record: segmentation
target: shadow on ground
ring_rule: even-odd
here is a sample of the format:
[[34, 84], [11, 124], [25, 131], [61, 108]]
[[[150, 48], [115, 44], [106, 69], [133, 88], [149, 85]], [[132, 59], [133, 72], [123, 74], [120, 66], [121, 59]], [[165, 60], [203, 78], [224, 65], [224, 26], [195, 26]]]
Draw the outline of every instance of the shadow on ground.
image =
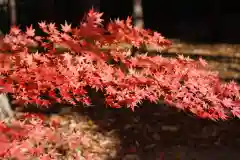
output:
[[113, 109], [102, 107], [103, 105], [99, 102], [95, 101], [95, 106], [82, 109], [79, 113], [89, 116], [103, 131], [108, 131], [114, 129], [117, 133], [121, 142], [121, 146], [118, 152], [118, 157], [115, 159], [134, 160], [142, 159], [141, 160], [175, 160], [179, 159], [188, 160], [223, 160], [228, 159], [235, 160], [239, 159], [240, 153], [238, 152], [240, 148], [240, 137], [239, 120], [232, 120], [224, 122], [216, 122], [200, 119], [174, 109], [163, 105], [159, 106], [145, 103], [142, 108], [137, 108], [135, 112], [133, 112], [129, 109]]

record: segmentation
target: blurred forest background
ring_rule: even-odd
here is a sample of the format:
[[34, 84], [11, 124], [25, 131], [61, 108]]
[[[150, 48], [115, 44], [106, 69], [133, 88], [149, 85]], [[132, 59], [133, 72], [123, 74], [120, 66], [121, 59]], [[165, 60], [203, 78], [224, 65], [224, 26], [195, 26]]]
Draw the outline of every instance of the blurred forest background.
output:
[[[240, 24], [239, 20], [240, 16], [240, 10], [239, 5], [235, 4], [236, 2], [212, 0], [210, 1], [200, 1], [198, 0], [192, 1], [186, 0], [176, 1], [168, 0], [169, 1], [150, 0], [152, 1], [142, 0], [143, 15], [145, 27], [151, 29], [158, 31], [168, 38], [179, 39], [186, 41], [197, 42], [218, 43], [216, 42], [239, 43], [240, 41], [239, 37], [240, 35]], [[111, 18], [125, 18], [128, 16], [133, 14], [133, 1], [129, 0], [120, 0], [116, 1], [112, 0], [73, 0], [69, 1], [65, 0], [15, 0], [16, 18], [17, 23], [24, 27], [25, 25], [34, 24], [42, 20], [47, 20], [62, 23], [66, 20], [75, 24], [77, 24], [86, 11], [93, 5], [101, 11], [105, 13], [104, 17], [108, 19]], [[0, 8], [0, 30], [5, 33], [9, 30], [10, 20], [10, 14], [8, 0], [0, 0], [1, 7]]]

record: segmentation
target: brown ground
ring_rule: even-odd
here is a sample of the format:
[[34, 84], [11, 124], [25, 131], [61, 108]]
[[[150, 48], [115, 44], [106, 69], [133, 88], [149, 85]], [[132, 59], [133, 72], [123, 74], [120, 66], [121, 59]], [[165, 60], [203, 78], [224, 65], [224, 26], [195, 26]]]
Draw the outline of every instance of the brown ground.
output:
[[236, 44], [235, 45], [229, 44], [216, 44], [212, 45], [208, 44], [189, 44], [181, 42], [175, 40], [175, 43], [168, 49], [166, 51], [167, 56], [173, 56], [177, 53], [192, 57], [193, 58], [202, 57], [205, 59], [207, 59], [212, 69], [217, 70], [218, 70], [222, 79], [224, 79], [229, 80], [234, 79], [239, 82], [240, 82], [240, 45]]
[[[103, 158], [105, 160], [115, 159], [130, 160], [183, 160], [224, 160], [229, 159], [234, 160], [238, 160], [240, 155], [240, 135], [239, 120], [232, 120], [224, 122], [216, 122], [199, 119], [163, 105], [156, 105], [144, 104], [142, 108], [138, 108], [135, 112], [127, 109], [112, 109], [101, 107], [101, 103], [95, 101], [95, 105], [91, 107], [81, 109], [69, 115], [66, 112], [59, 116], [66, 121], [73, 121], [79, 123], [84, 120], [89, 126], [88, 128], [98, 128], [89, 133], [91, 137], [98, 136], [96, 146], [100, 144], [103, 137], [109, 136], [112, 141], [114, 148], [108, 152], [108, 155]], [[240, 46], [224, 45], [213, 46], [207, 45], [202, 45], [196, 46], [184, 44], [174, 44], [172, 48], [168, 50], [169, 54], [181, 53], [187, 55], [200, 55], [208, 59], [213, 68], [219, 70], [222, 78], [229, 79], [235, 78], [238, 82], [240, 78]], [[56, 115], [51, 115], [49, 119], [56, 117]], [[112, 133], [110, 137], [107, 133]]]

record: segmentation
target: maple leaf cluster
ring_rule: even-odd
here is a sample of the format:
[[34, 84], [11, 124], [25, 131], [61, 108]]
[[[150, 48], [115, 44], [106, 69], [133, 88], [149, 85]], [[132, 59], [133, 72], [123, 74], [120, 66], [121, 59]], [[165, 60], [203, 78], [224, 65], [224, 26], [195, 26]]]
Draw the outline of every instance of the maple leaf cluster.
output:
[[[221, 119], [226, 119], [232, 115], [240, 117], [240, 87], [235, 82], [225, 83], [221, 82], [217, 73], [208, 70], [207, 63], [202, 59], [194, 60], [180, 56], [173, 58], [165, 58], [161, 56], [149, 56], [146, 54], [139, 54], [132, 57], [131, 49], [120, 46], [123, 44], [128, 44], [137, 48], [144, 46], [150, 45], [160, 49], [168, 47], [171, 43], [158, 33], [133, 27], [131, 23], [131, 17], [126, 20], [117, 20], [110, 22], [105, 28], [102, 24], [101, 14], [91, 9], [85, 19], [81, 22], [80, 26], [74, 28], [66, 22], [59, 30], [54, 23], [50, 23], [40, 22], [39, 27], [47, 36], [37, 36], [32, 26], [23, 31], [16, 27], [12, 28], [9, 34], [4, 37], [4, 44], [0, 56], [0, 71], [1, 75], [0, 84], [2, 87], [0, 92], [8, 92], [13, 94], [14, 103], [21, 104], [37, 104], [41, 106], [48, 106], [56, 102], [60, 103], [65, 102], [75, 104], [78, 102], [89, 105], [91, 102], [86, 90], [88, 86], [104, 93], [106, 105], [117, 108], [126, 106], [132, 109], [146, 100], [156, 103], [161, 99], [171, 106], [187, 111], [189, 111], [202, 118]], [[39, 48], [33, 54], [32, 47]], [[42, 97], [47, 94], [47, 98]]]
[[[64, 123], [58, 120], [49, 120], [45, 117], [41, 115], [35, 114], [25, 114], [17, 119], [3, 122], [2, 120], [0, 123], [0, 159], [7, 159], [30, 160], [34, 159], [45, 160], [73, 159], [82, 159], [91, 160], [93, 159], [100, 160], [105, 158], [100, 157], [108, 153], [111, 146], [111, 152], [116, 144], [112, 141], [110, 141], [110, 137], [103, 139], [96, 145], [96, 139], [89, 135], [94, 134], [89, 131], [86, 132], [83, 128], [86, 127], [86, 123], [80, 123], [80, 124], [72, 122], [68, 123]], [[110, 146], [109, 142], [113, 143]], [[104, 149], [100, 148], [104, 146]], [[104, 136], [102, 135], [96, 135], [99, 136]]]

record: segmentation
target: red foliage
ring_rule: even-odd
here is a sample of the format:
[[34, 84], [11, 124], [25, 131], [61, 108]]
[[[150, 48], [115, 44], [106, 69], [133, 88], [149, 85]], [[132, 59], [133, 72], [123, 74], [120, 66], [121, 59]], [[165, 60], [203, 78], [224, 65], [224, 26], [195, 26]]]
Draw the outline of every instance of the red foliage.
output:
[[[168, 104], [193, 113], [202, 118], [221, 119], [227, 119], [231, 114], [238, 117], [240, 116], [240, 88], [235, 82], [225, 83], [221, 83], [217, 74], [208, 70], [206, 62], [203, 60], [196, 61], [180, 56], [173, 59], [156, 56], [151, 57], [146, 55], [131, 56], [130, 49], [121, 47], [121, 43], [127, 43], [138, 48], [147, 45], [152, 45], [160, 49], [169, 46], [170, 42], [162, 37], [159, 33], [135, 28], [131, 25], [131, 20], [129, 17], [126, 21], [118, 20], [111, 22], [105, 29], [101, 24], [101, 13], [95, 12], [91, 10], [86, 18], [79, 27], [73, 28], [68, 24], [62, 25], [61, 31], [57, 29], [54, 23], [47, 24], [44, 22], [39, 23], [40, 28], [48, 35], [41, 37], [35, 35], [35, 31], [31, 26], [24, 32], [15, 27], [11, 29], [10, 34], [4, 38], [5, 46], [4, 50], [11, 50], [9, 54], [1, 53], [1, 67], [0, 72], [2, 76], [0, 83], [6, 89], [11, 85], [12, 90], [7, 90], [7, 92], [12, 92], [16, 103], [20, 104], [35, 103], [43, 106], [47, 106], [54, 102], [67, 102], [75, 104], [73, 97], [78, 101], [87, 104], [91, 103], [84, 87], [89, 86], [93, 88], [104, 92], [106, 104], [112, 107], [119, 107], [126, 106], [132, 109], [144, 100], [148, 100], [156, 103], [159, 99], [163, 99]], [[35, 53], [31, 53], [30, 49], [33, 45], [44, 48]], [[49, 98], [44, 100], [39, 97], [44, 94], [48, 94]], [[60, 91], [61, 97], [56, 96], [55, 91], [56, 87]], [[65, 47], [65, 51], [59, 52], [57, 46]], [[113, 60], [115, 63], [108, 63]]]
[[47, 122], [37, 115], [31, 115], [31, 119], [24, 117], [25, 121], [19, 120], [13, 120], [7, 123], [5, 122], [0, 122], [0, 159], [5, 159], [30, 160], [35, 159], [46, 160], [50, 160], [65, 159], [62, 157], [69, 157], [66, 159], [82, 159], [83, 153], [85, 158], [86, 159], [100, 159], [97, 157], [90, 154], [92, 153], [85, 153], [85, 151], [79, 152], [82, 148], [87, 146], [86, 142], [88, 142], [91, 140], [81, 131], [77, 131], [70, 127], [65, 129], [63, 126], [58, 127]]

